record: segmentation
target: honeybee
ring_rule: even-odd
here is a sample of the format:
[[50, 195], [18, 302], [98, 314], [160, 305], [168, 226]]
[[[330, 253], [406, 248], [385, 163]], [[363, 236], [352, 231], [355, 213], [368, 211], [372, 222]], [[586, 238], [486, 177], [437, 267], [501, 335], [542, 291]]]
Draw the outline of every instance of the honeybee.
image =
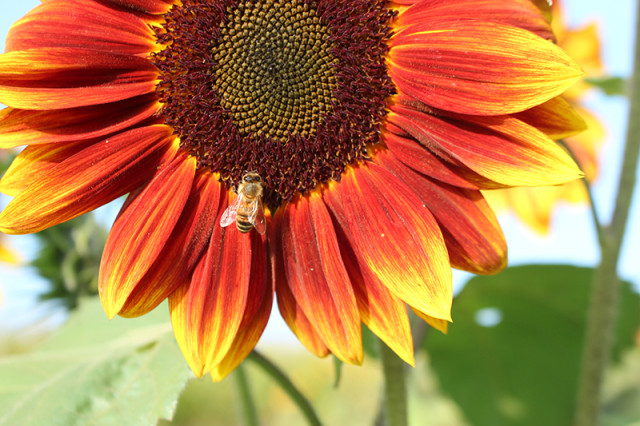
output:
[[237, 196], [233, 203], [227, 207], [220, 220], [220, 227], [226, 227], [235, 222], [239, 232], [248, 233], [253, 226], [259, 234], [264, 234], [266, 230], [266, 225], [262, 201], [263, 189], [261, 176], [254, 172], [249, 172], [244, 175], [237, 189]]

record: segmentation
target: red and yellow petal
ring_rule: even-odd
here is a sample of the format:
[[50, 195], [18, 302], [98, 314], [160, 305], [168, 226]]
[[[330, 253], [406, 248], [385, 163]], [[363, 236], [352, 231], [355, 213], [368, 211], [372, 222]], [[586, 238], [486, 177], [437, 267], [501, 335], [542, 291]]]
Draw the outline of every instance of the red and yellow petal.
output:
[[445, 334], [448, 332], [449, 321], [437, 318], [435, 318], [425, 314], [419, 310], [414, 307], [411, 307], [412, 311], [420, 318], [426, 322], [429, 325]]
[[0, 232], [12, 234], [22, 234], [36, 232], [86, 213], [135, 189], [151, 178], [157, 171], [158, 166], [173, 157], [177, 149], [177, 144], [170, 128], [158, 125], [132, 130], [92, 145], [59, 163], [20, 193], [0, 214]]
[[450, 113], [448, 117], [430, 114], [402, 105], [393, 105], [387, 120], [402, 128], [428, 149], [437, 153], [443, 152], [459, 161], [472, 170], [490, 180], [506, 186], [537, 186], [561, 184], [578, 178], [583, 174], [568, 154], [542, 132], [531, 126], [511, 116], [485, 117], [454, 115]]
[[380, 151], [375, 157], [375, 161], [406, 183], [427, 207], [436, 220], [442, 232], [452, 267], [480, 274], [493, 274], [503, 269], [507, 263], [507, 245], [499, 224], [493, 212], [479, 191], [453, 187], [422, 176], [405, 167], [390, 152]]
[[154, 92], [158, 76], [157, 71], [151, 62], [146, 58], [78, 48], [42, 48], [0, 54], [0, 102], [10, 107], [33, 110], [53, 110], [101, 104], [118, 101]]
[[122, 131], [139, 124], [151, 118], [160, 108], [154, 93], [108, 104], [68, 109], [42, 111], [7, 108], [0, 111], [0, 148], [11, 148], [23, 145], [28, 145], [62, 143], [81, 141], [102, 137]]
[[545, 39], [555, 39], [550, 24], [539, 8], [535, 6], [531, 0], [458, 0], [454, 1], [446, 0], [431, 0], [420, 2], [402, 12], [399, 16], [396, 24], [400, 29], [425, 22], [447, 22], [476, 21], [489, 22], [519, 27], [534, 33]]
[[180, 218], [174, 228], [173, 232], [153, 263], [131, 291], [118, 314], [125, 317], [133, 317], [145, 314], [153, 309], [173, 292], [178, 287], [189, 279], [195, 267], [209, 244], [222, 195], [226, 191], [213, 175], [207, 172], [197, 174]]
[[452, 299], [452, 279], [448, 256], [442, 234], [435, 220], [424, 203], [409, 188], [406, 184], [389, 172], [379, 166], [370, 163], [347, 171], [339, 184], [333, 184], [324, 192], [323, 197], [352, 246], [361, 266], [366, 267], [395, 295], [407, 303], [436, 318], [450, 320], [450, 311]]
[[101, 300], [106, 313], [111, 318], [117, 315], [136, 285], [157, 259], [165, 244], [170, 244], [169, 239], [181, 215], [190, 193], [196, 169], [196, 161], [194, 157], [180, 154], [156, 174], [154, 177], [117, 218], [109, 234], [102, 257], [99, 280], [99, 288]]
[[[222, 362], [231, 347], [243, 321], [250, 291], [252, 272], [252, 263], [256, 262], [252, 239], [257, 238], [253, 233], [243, 234], [233, 227], [224, 228], [215, 226], [207, 252], [202, 256], [194, 271], [192, 278], [169, 296], [169, 303], [174, 333], [185, 357], [194, 373], [200, 376]], [[227, 204], [223, 203], [220, 209], [226, 208]]]
[[272, 270], [272, 285], [275, 290], [277, 298], [277, 305], [282, 317], [292, 331], [303, 345], [311, 352], [319, 357], [325, 357], [331, 353], [329, 349], [304, 313], [287, 285], [282, 252], [277, 222], [281, 218], [280, 217], [272, 222], [273, 226], [267, 229], [272, 230], [270, 234], [270, 243]]
[[87, 147], [87, 142], [76, 142], [76, 143], [41, 145], [31, 145], [22, 150], [14, 159], [0, 181], [0, 192], [10, 196], [16, 196], [47, 173], [51, 169], [63, 161], [83, 150]]
[[407, 166], [421, 173], [454, 186], [471, 189], [487, 189], [503, 186], [486, 178], [471, 170], [459, 161], [440, 150], [434, 152], [419, 144], [409, 133], [401, 136], [396, 129], [403, 130], [388, 122], [386, 128], [390, 131], [383, 133], [383, 140], [385, 144], [394, 155]]
[[536, 128], [544, 133], [550, 138], [554, 140], [562, 139], [582, 132], [587, 129], [587, 124], [582, 116], [565, 100], [561, 97], [556, 97], [540, 105], [513, 115], [518, 119]]
[[355, 293], [359, 311], [362, 322], [402, 359], [410, 365], [414, 365], [413, 341], [405, 303], [390, 292], [387, 288], [370, 269], [365, 266], [361, 267], [358, 263], [358, 259], [346, 237], [339, 237], [342, 257], [350, 277]]
[[262, 334], [266, 326], [272, 310], [274, 288], [272, 287], [270, 264], [267, 260], [267, 241], [264, 237], [252, 232], [253, 254], [251, 277], [248, 299], [243, 318], [238, 331], [229, 349], [222, 360], [210, 370], [213, 381], [220, 381], [239, 365], [254, 348]]
[[153, 30], [138, 16], [127, 11], [114, 9], [94, 0], [59, 0], [45, 2], [32, 10], [14, 24], [7, 35], [5, 52], [43, 48], [57, 48], [61, 47], [93, 49], [97, 51], [121, 54], [146, 56], [149, 52], [154, 50], [156, 40]]
[[392, 38], [389, 56], [389, 74], [401, 92], [439, 109], [466, 114], [489, 116], [509, 114], [522, 111], [540, 104], [560, 94], [584, 75], [579, 66], [558, 47], [528, 31], [518, 28], [494, 23], [469, 21], [465, 22], [431, 22], [411, 26]]
[[277, 213], [274, 222], [280, 236], [286, 281], [297, 303], [332, 353], [346, 363], [361, 364], [363, 355], [360, 320], [356, 299], [344, 264], [341, 257], [338, 242], [331, 218], [321, 198], [316, 193], [306, 197], [302, 197], [286, 206], [280, 217]]

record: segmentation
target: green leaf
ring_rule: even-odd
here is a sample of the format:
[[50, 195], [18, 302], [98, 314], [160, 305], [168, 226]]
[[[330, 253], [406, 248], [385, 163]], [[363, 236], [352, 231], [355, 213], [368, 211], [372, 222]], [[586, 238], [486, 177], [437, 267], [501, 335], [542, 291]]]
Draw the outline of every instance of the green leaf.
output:
[[0, 357], [0, 425], [61, 425], [108, 424], [145, 425], [157, 423], [159, 418], [170, 419], [174, 413], [178, 397], [191, 375], [172, 334], [166, 306], [137, 319], [107, 319], [98, 300], [94, 298], [85, 300], [62, 328], [49, 340], [35, 351], [24, 354]]
[[[472, 425], [571, 425], [580, 364], [592, 269], [561, 265], [515, 266], [493, 277], [474, 277], [454, 300], [453, 313], [454, 322], [447, 336], [436, 333], [430, 334], [427, 343], [432, 366], [445, 393], [450, 395], [460, 406]], [[628, 283], [623, 283], [614, 353], [614, 358], [618, 359], [623, 349], [631, 347], [640, 314], [639, 298]]]
[[623, 95], [621, 96], [627, 95], [627, 80], [621, 77], [608, 77], [600, 78], [588, 77], [590, 78], [585, 78], [585, 82], [589, 84], [602, 90], [606, 95], [610, 96]]

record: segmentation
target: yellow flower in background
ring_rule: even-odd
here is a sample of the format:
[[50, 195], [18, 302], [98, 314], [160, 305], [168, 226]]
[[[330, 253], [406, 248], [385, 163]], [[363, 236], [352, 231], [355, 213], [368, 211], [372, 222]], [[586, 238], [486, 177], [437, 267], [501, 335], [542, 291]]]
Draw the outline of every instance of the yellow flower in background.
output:
[[256, 344], [269, 318], [274, 297], [287, 324], [309, 350], [322, 357], [332, 353], [347, 363], [362, 363], [361, 324], [365, 324], [408, 363], [414, 362], [407, 308], [445, 332], [452, 302], [451, 267], [489, 275], [506, 266], [506, 243], [481, 189], [565, 183], [582, 175], [572, 160], [547, 134], [573, 133], [583, 122], [559, 95], [583, 75], [577, 64], [551, 42], [551, 28], [540, 10], [528, 0], [399, 0], [392, 2], [381, 0], [48, 0], [14, 24], [7, 38], [7, 53], [0, 55], [0, 101], [10, 106], [0, 113], [0, 148], [27, 144], [0, 182], [0, 190], [15, 198], [0, 215], [0, 230], [9, 233], [34, 233], [92, 210], [122, 195], [129, 195], [109, 235], [101, 263], [99, 292], [107, 316], [142, 316], [168, 298], [175, 336], [193, 372], [221, 379], [240, 363]]
[[[521, 187], [485, 192], [485, 196], [496, 211], [512, 210], [522, 221], [540, 234], [548, 233], [554, 208], [562, 201], [573, 203], [583, 203], [588, 201], [588, 195], [582, 181], [573, 181], [561, 186], [531, 187]], [[573, 136], [549, 133], [554, 139], [563, 139], [575, 157], [583, 172], [587, 181], [592, 182], [598, 177], [598, 153], [605, 135], [603, 126], [592, 113], [580, 105], [580, 101], [591, 87], [586, 81], [580, 80], [566, 91], [562, 95], [583, 118], [586, 125], [586, 130]], [[579, 28], [568, 28], [559, 1], [553, 1], [553, 11], [552, 28], [560, 47], [581, 66], [587, 76], [594, 77], [602, 75], [603, 71], [600, 55], [600, 45], [596, 23], [590, 23]]]
[[19, 259], [15, 251], [10, 248], [7, 243], [7, 238], [0, 233], [0, 262], [12, 264], [18, 263]]

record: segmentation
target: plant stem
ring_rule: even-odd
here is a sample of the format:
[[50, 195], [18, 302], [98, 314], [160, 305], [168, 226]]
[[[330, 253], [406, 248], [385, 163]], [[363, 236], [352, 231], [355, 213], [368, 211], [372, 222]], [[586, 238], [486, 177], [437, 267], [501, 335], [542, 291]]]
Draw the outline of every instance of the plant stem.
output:
[[246, 358], [252, 361], [274, 380], [299, 408], [309, 425], [316, 426], [321, 426], [322, 424], [310, 403], [295, 386], [287, 376], [278, 367], [265, 357], [255, 350]]
[[640, 151], [640, 121], [636, 118], [640, 117], [640, 33], [637, 28], [640, 21], [640, 5], [637, 5], [635, 50], [634, 55], [634, 70], [630, 80], [630, 104], [622, 169], [619, 181], [615, 207], [611, 223], [602, 230], [603, 238], [601, 245], [602, 255], [600, 264], [594, 275], [586, 332], [583, 363], [579, 386], [576, 414], [576, 426], [599, 425], [601, 391], [604, 375], [610, 356], [614, 333], [618, 302], [619, 284], [617, 266], [631, 204], [632, 196], [636, 181], [636, 173]]
[[[605, 243], [604, 240], [604, 228], [601, 221], [596, 207], [592, 189], [590, 184], [584, 175], [581, 180], [587, 193], [590, 208], [593, 222], [595, 227], [599, 245], [600, 245], [601, 249]], [[568, 144], [563, 140], [559, 140], [558, 142], [569, 154], [580, 168], [582, 169], [582, 165], [581, 165]]]
[[385, 426], [407, 426], [407, 396], [405, 380], [405, 369], [404, 362], [383, 342], [379, 339], [379, 345], [381, 358], [383, 365], [383, 371], [385, 382], [385, 391], [384, 396], [386, 420]]
[[255, 403], [251, 393], [244, 366], [242, 364], [235, 370], [235, 376], [239, 394], [242, 402], [243, 413], [245, 420], [245, 424], [248, 426], [258, 426], [258, 421]]

